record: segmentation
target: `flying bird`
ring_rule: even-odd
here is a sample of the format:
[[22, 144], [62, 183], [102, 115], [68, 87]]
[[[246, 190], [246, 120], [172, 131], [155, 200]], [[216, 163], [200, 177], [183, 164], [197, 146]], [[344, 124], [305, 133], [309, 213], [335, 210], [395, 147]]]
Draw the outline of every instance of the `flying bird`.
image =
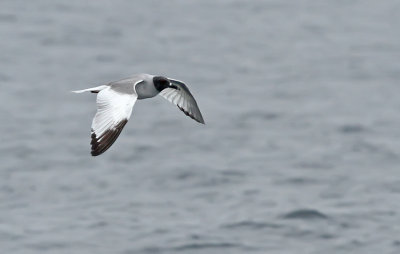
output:
[[185, 84], [181, 81], [160, 76], [156, 76], [148, 74], [137, 74], [132, 77], [108, 83], [108, 84], [81, 90], [71, 92], [78, 93], [89, 92], [97, 94], [97, 111], [92, 122], [91, 129], [91, 156], [97, 156], [105, 152], [115, 141], [130, 118], [134, 104], [138, 100], [150, 98], [160, 95], [175, 105], [188, 116], [200, 123], [205, 123], [196, 101]]

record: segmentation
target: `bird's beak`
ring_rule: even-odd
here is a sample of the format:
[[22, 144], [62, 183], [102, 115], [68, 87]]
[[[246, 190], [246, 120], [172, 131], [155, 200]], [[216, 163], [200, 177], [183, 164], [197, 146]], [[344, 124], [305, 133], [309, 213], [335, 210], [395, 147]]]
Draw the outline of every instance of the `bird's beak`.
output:
[[171, 83], [170, 82], [169, 88], [175, 89], [178, 90], [178, 87], [175, 85]]

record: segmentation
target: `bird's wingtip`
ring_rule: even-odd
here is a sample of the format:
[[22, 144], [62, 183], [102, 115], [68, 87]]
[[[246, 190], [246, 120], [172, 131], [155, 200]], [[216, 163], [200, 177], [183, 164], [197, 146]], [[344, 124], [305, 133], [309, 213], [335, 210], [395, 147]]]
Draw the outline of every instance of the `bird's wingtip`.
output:
[[205, 125], [205, 122], [203, 116], [202, 117], [201, 112], [199, 118], [199, 123], [200, 123], [204, 125]]
[[205, 125], [205, 122], [203, 118], [202, 117], [198, 119], [194, 118], [198, 123]]

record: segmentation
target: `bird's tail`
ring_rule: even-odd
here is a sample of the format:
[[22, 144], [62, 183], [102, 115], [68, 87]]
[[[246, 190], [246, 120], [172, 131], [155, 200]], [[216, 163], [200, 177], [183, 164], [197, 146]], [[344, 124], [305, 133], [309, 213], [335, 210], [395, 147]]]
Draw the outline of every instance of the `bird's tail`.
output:
[[104, 85], [99, 86], [86, 89], [73, 91], [70, 92], [76, 93], [80, 93], [87, 92], [89, 91], [93, 93], [97, 93], [102, 90], [106, 88], [108, 86]]

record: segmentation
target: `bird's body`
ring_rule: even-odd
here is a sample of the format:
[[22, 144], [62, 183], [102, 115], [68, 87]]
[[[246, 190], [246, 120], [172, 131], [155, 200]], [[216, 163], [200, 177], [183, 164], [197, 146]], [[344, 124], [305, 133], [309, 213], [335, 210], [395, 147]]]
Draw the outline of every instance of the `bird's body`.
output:
[[165, 77], [146, 74], [138, 74], [131, 77], [99, 86], [82, 90], [72, 91], [76, 93], [88, 92], [97, 93], [97, 112], [92, 122], [91, 139], [91, 154], [95, 156], [99, 155], [106, 151], [115, 141], [121, 132], [131, 115], [133, 106], [137, 100], [145, 99], [154, 97], [159, 94], [177, 106], [187, 115], [198, 122], [204, 124], [203, 118], [195, 100], [186, 86], [183, 82]]

